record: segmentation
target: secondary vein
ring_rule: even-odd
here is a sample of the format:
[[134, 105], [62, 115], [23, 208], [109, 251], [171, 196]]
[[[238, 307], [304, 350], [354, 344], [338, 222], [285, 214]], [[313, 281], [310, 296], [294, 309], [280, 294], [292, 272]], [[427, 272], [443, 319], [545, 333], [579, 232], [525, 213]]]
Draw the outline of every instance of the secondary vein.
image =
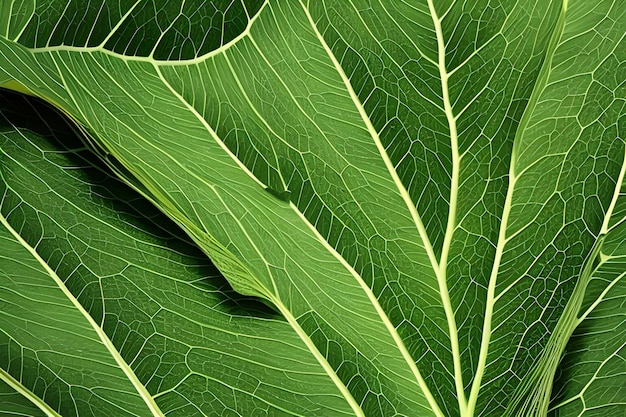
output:
[[156, 403], [145, 387], [138, 378], [132, 369], [125, 361], [104, 331], [94, 320], [69, 290], [60, 278], [40, 256], [32, 246], [30, 246], [8, 222], [4, 216], [0, 216], [0, 222], [13, 236], [39, 263], [45, 271], [54, 281], [68, 299], [87, 321], [97, 335], [102, 343], [109, 352], [114, 360], [131, 383], [150, 411], [153, 416], [165, 417], [161, 411]]
[[[408, 192], [401, 181], [382, 143], [378, 134], [351, 84], [350, 80], [338, 61], [334, 54], [319, 31], [306, 5], [300, 2], [303, 9], [312, 28], [322, 47], [323, 47], [341, 78], [348, 92], [377, 147], [393, 180], [397, 187], [418, 229], [421, 238], [423, 239], [425, 248], [433, 265], [437, 264], [433, 249], [429, 241], [424, 227], [414, 204], [412, 201]], [[414, 360], [404, 345], [396, 330], [389, 321], [385, 313], [381, 309], [380, 313], [387, 319], [385, 323], [397, 344], [411, 370], [431, 407], [436, 415], [443, 416], [441, 411], [425, 381], [416, 366]]]

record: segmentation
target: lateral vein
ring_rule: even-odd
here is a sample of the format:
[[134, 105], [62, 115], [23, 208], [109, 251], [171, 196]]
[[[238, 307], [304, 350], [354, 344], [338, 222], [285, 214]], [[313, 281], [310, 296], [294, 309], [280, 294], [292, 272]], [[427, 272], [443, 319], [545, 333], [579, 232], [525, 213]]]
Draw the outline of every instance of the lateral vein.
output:
[[17, 380], [11, 375], [3, 369], [0, 368], [0, 379], [6, 383], [16, 391], [27, 399], [49, 417], [61, 417], [61, 415], [54, 411], [48, 404]]
[[[29, 48], [29, 52], [34, 54], [38, 53], [56, 51], [72, 51], [81, 53], [90, 52], [98, 52], [115, 57], [127, 62], [131, 61], [148, 62], [155, 66], [184, 66], [203, 62], [212, 57], [220, 54], [239, 42], [242, 39], [248, 36], [254, 23], [259, 17], [267, 4], [269, 0], [265, 0], [255, 15], [251, 17], [245, 29], [230, 41], [213, 50], [202, 55], [196, 56], [195, 58], [176, 60], [165, 60], [155, 59], [151, 56], [133, 56], [115, 52], [104, 48], [104, 45], [115, 32], [111, 32], [104, 42], [99, 45], [92, 47], [87, 47], [63, 45], [45, 47]], [[117, 30], [119, 26], [122, 22], [112, 29]], [[122, 18], [127, 19], [126, 15]], [[130, 14], [131, 10], [126, 14]]]
[[[378, 149], [390, 174], [402, 197], [417, 227], [433, 267], [437, 266], [436, 257], [416, 208], [408, 192], [401, 181], [383, 145], [377, 132], [352, 86], [350, 81], [334, 54], [319, 31], [307, 7], [300, 1], [301, 5], [316, 36], [329, 57], [342, 80], [348, 92]], [[426, 398], [436, 415], [444, 416], [440, 409], [409, 352], [390, 321], [380, 306], [370, 288], [365, 285], [369, 291], [368, 295], [376, 301], [374, 305], [385, 323], [416, 379]]]
[[428, 389], [425, 382], [415, 364], [415, 363], [399, 335], [370, 288], [356, 271], [328, 242], [293, 203], [289, 203], [292, 209], [308, 227], [325, 248], [342, 264], [355, 279], [365, 293], [389, 332], [400, 351], [403, 357], [408, 363], [411, 370], [418, 380], [418, 383], [424, 391], [425, 396], [433, 408], [436, 415], [444, 417], [434, 398]]
[[305, 344], [310, 351], [344, 397], [354, 412], [357, 417], [366, 417], [360, 406], [356, 401], [344, 383], [340, 379], [335, 371], [321, 353], [317, 347], [297, 321], [289, 309], [278, 299], [274, 297], [271, 301], [280, 311], [300, 338]]
[[165, 417], [152, 397], [131, 368], [125, 361], [104, 331], [94, 320], [69, 290], [60, 278], [40, 256], [35, 249], [26, 242], [8, 222], [4, 216], [0, 216], [0, 222], [13, 236], [39, 263], [46, 272], [54, 281], [59, 288], [74, 306], [88, 322], [100, 340], [109, 352], [117, 364], [132, 384], [151, 412], [153, 416]]
[[521, 176], [522, 172], [516, 173], [516, 157], [522, 133], [529, 123], [530, 116], [547, 81], [552, 58], [558, 42], [558, 38], [563, 29], [565, 13], [567, 9], [567, 0], [563, 0], [559, 22], [560, 28], [553, 32], [543, 66], [538, 76], [537, 81], [518, 126], [514, 140], [508, 177], [509, 182], [502, 217], [492, 270], [489, 278], [484, 320], [478, 362], [468, 401], [468, 412], [471, 417], [474, 413], [484, 374], [491, 338], [493, 313], [495, 304], [498, 300], [495, 293], [499, 269], [505, 247], [511, 236], [507, 237], [507, 231], [508, 221], [510, 216], [514, 190], [517, 179]]

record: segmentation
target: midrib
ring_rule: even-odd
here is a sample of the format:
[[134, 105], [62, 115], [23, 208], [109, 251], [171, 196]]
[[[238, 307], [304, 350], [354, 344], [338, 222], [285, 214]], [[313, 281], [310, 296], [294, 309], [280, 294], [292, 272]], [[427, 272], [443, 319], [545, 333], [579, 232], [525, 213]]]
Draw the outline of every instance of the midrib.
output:
[[446, 68], [446, 50], [441, 21], [437, 14], [432, 0], [428, 0], [428, 4], [436, 34], [438, 49], [438, 66], [441, 82], [442, 98], [450, 135], [452, 160], [452, 169], [448, 217], [440, 261], [436, 269], [436, 273], [442, 301], [446, 316], [453, 359], [455, 385], [459, 409], [461, 416], [467, 415], [467, 402], [464, 388], [457, 326], [447, 284], [447, 266], [450, 248], [456, 225], [456, 212], [459, 183], [460, 159], [456, 121], [451, 104], [448, 85], [449, 75]]

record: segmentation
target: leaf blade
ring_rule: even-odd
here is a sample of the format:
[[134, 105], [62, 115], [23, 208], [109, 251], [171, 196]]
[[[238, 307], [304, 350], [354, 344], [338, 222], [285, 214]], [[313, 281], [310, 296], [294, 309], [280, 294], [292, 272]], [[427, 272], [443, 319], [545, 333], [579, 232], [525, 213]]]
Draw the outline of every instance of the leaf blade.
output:
[[[181, 233], [160, 213], [109, 175], [87, 152], [64, 121], [44, 106], [11, 95], [2, 100], [2, 113], [11, 123], [2, 125], [2, 170], [4, 193], [2, 212], [16, 228], [20, 225], [24, 239], [37, 246], [37, 251], [65, 280], [85, 308], [99, 323], [166, 415], [211, 414], [218, 410], [243, 414], [249, 409], [260, 415], [306, 415], [308, 409], [331, 415], [353, 415], [342, 397], [287, 323], [249, 300], [236, 298], [215, 269], [198, 250], [180, 238]], [[76, 414], [89, 415], [91, 408], [81, 406]], [[54, 138], [63, 140], [69, 149], [56, 142]], [[61, 355], [66, 350], [61, 346], [57, 350]], [[73, 401], [71, 396], [64, 396], [64, 401]], [[58, 337], [61, 344], [69, 338]], [[74, 377], [83, 378], [79, 371]]]

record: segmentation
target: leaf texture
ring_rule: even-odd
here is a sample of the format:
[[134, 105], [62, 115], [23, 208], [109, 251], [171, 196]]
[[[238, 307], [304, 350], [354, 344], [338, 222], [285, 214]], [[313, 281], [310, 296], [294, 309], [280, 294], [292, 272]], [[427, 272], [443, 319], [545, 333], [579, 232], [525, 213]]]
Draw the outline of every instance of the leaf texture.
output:
[[[357, 415], [518, 416], [571, 415], [568, 406], [589, 414], [602, 409], [622, 412], [621, 391], [604, 392], [600, 375], [611, 375], [610, 386], [623, 382], [623, 318], [604, 316], [623, 302], [625, 126], [625, 9], [620, 2], [551, 1], [499, 2], [490, 1], [352, 2], [318, 1], [215, 2], [194, 8], [185, 2], [90, 2], [89, 7], [59, 1], [3, 3], [0, 31], [0, 83], [47, 100], [72, 119], [96, 153], [116, 173], [175, 222], [214, 263], [237, 293], [261, 299], [282, 315], [241, 332], [283, 332], [272, 341], [304, 356], [333, 400], [275, 405], [286, 413], [316, 414], [314, 403]], [[224, 341], [260, 361], [267, 349]], [[250, 363], [215, 358], [231, 369], [249, 373]], [[239, 402], [231, 407], [244, 415], [255, 409]], [[198, 411], [211, 414], [211, 400], [189, 401], [206, 406]], [[201, 331], [187, 331], [177, 342], [183, 344]], [[94, 303], [93, 318], [107, 317]], [[144, 381], [152, 396], [161, 390]], [[203, 367], [197, 377], [210, 379]], [[560, 388], [552, 390], [555, 374]]]
[[[2, 246], [2, 369], [61, 415], [160, 415], [159, 411], [151, 412], [111, 358], [111, 354], [68, 300], [73, 296], [104, 332], [126, 364], [163, 414], [178, 415], [225, 413], [265, 415], [300, 415], [310, 410], [329, 415], [349, 414], [350, 410], [321, 367], [286, 322], [258, 303], [236, 296], [208, 260], [197, 249], [180, 239], [180, 231], [144, 200], [109, 175], [89, 153], [63, 118], [42, 104], [4, 93], [2, 100], [2, 129], [0, 136], [3, 188], [2, 219], [24, 242], [5, 236]], [[58, 315], [53, 314], [53, 303], [60, 303]], [[29, 246], [36, 249], [36, 257], [24, 249]], [[109, 378], [116, 384], [106, 390]], [[48, 274], [58, 275], [53, 281]]]

